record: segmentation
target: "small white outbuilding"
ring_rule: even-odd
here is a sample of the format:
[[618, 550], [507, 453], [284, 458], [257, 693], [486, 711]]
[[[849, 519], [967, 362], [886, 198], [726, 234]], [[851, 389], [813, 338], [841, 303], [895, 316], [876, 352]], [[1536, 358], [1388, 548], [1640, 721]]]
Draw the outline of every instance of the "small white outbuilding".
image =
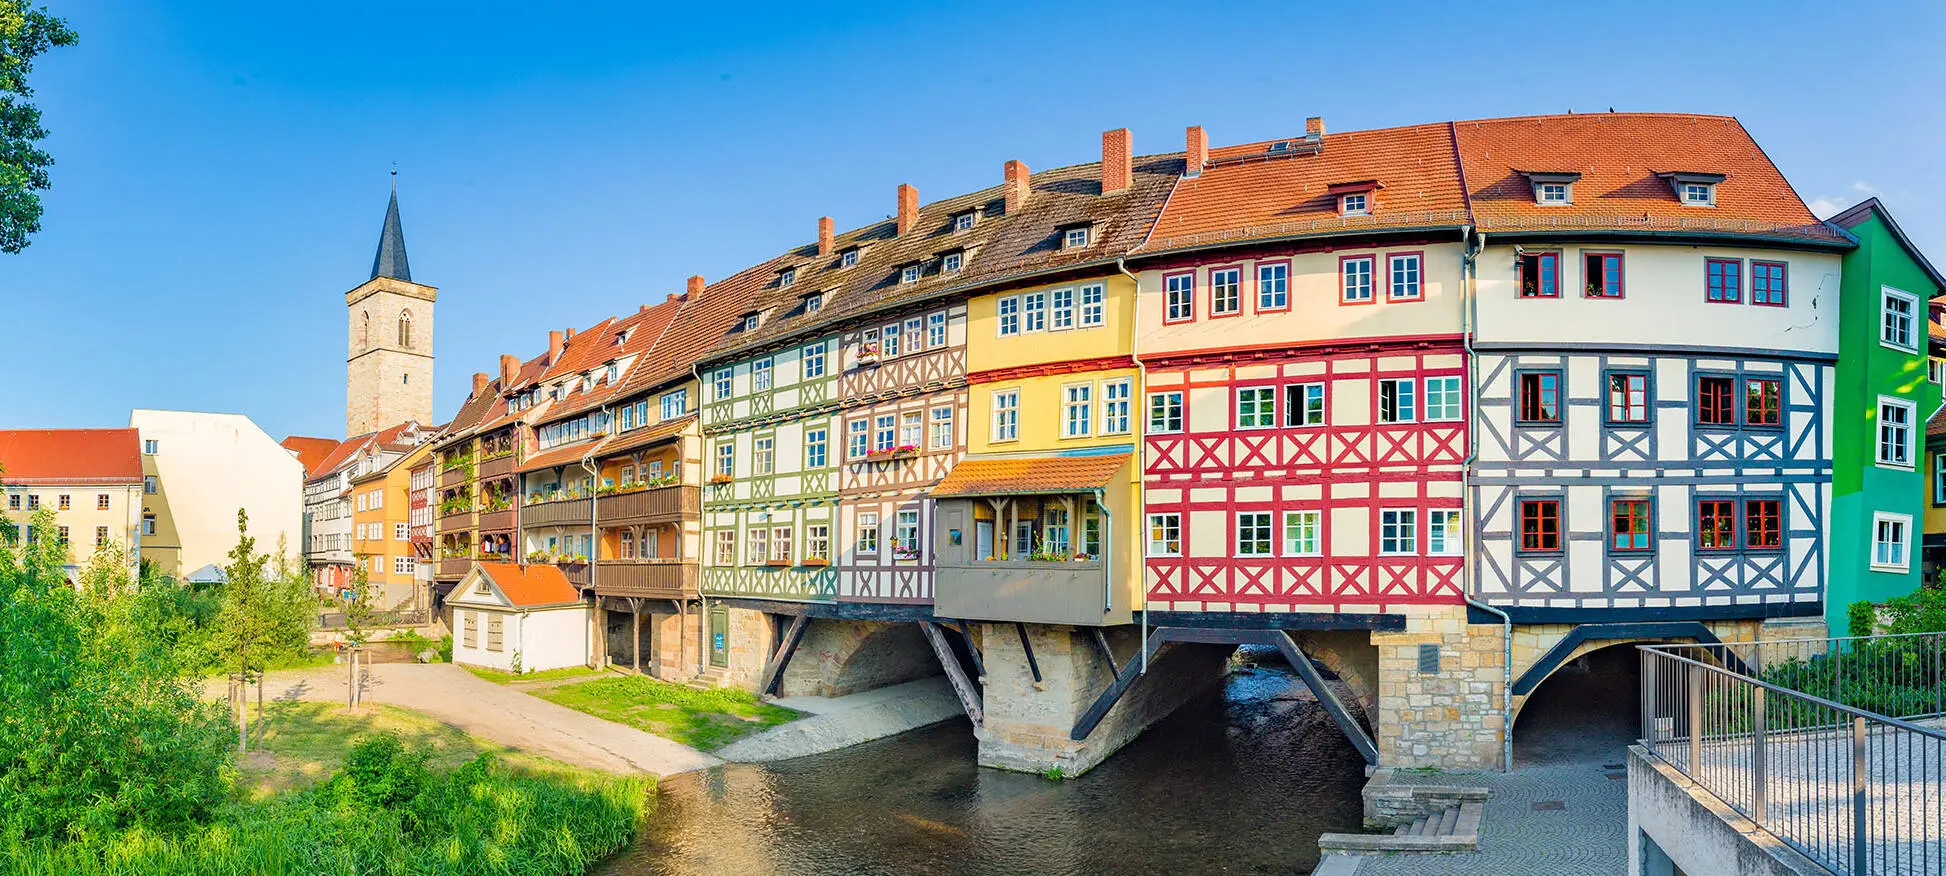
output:
[[559, 568], [548, 564], [476, 563], [446, 599], [455, 619], [453, 658], [454, 663], [504, 671], [530, 672], [587, 665], [590, 608]]

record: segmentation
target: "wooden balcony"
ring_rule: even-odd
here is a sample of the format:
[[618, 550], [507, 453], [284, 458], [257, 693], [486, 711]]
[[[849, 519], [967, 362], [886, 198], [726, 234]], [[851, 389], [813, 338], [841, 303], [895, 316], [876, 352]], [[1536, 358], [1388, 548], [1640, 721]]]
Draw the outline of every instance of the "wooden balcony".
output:
[[455, 558], [442, 558], [437, 561], [437, 578], [459, 578], [463, 576], [470, 570], [474, 560], [466, 557], [459, 557]]
[[510, 507], [495, 511], [484, 511], [479, 514], [477, 528], [483, 532], [508, 532], [516, 528], [518, 515], [514, 509]]
[[481, 481], [485, 481], [506, 476], [513, 474], [516, 463], [516, 458], [514, 454], [510, 453], [501, 456], [485, 459], [478, 463], [478, 476]]
[[935, 610], [939, 616], [959, 619], [1101, 626], [1130, 622], [1129, 594], [1118, 592], [1114, 594], [1115, 609], [1105, 608], [1105, 571], [1101, 561], [995, 561], [953, 565], [941, 564], [935, 567]]
[[439, 531], [448, 532], [460, 529], [470, 529], [473, 525], [472, 515], [474, 511], [470, 508], [449, 513], [442, 511], [439, 517]]
[[583, 562], [559, 564], [559, 567], [569, 581], [577, 587], [588, 587], [591, 579], [590, 575], [591, 565]]
[[597, 593], [604, 596], [640, 597], [662, 599], [694, 598], [697, 594], [699, 574], [697, 561], [664, 558], [660, 559], [605, 559], [599, 561], [596, 584]]
[[679, 522], [686, 518], [696, 519], [700, 514], [700, 488], [695, 485], [677, 484], [598, 497], [597, 518], [602, 525], [624, 525], [670, 523]]
[[583, 498], [545, 502], [523, 506], [520, 511], [520, 522], [522, 527], [557, 525], [587, 525], [591, 523], [589, 499]]
[[464, 466], [442, 470], [439, 477], [439, 487], [444, 488], [451, 488], [466, 484], [471, 480]]

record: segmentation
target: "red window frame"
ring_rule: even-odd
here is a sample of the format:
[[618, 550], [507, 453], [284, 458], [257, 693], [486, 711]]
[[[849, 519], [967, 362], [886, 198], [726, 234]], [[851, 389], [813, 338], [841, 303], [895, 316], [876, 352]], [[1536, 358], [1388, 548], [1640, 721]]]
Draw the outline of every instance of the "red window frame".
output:
[[[1517, 260], [1516, 277], [1517, 299], [1560, 298], [1560, 253], [1556, 251], [1526, 253]], [[1534, 286], [1530, 288], [1527, 284], [1530, 263], [1534, 277]]]
[[[1294, 279], [1291, 260], [1287, 259], [1263, 260], [1255, 263], [1251, 288], [1253, 304], [1253, 312], [1260, 313], [1287, 312], [1291, 309]], [[1262, 273], [1265, 268], [1280, 266], [1284, 268], [1284, 302], [1282, 306], [1266, 308], [1262, 306]]]
[[[1196, 317], [1195, 305], [1197, 296], [1195, 271], [1182, 271], [1163, 275], [1164, 295], [1164, 324], [1180, 324], [1194, 321]], [[1187, 277], [1188, 287], [1187, 291], [1188, 313], [1185, 317], [1170, 318], [1170, 281]]]
[[[1783, 262], [1752, 260], [1750, 264], [1750, 303], [1757, 306], [1788, 307], [1788, 264]], [[1763, 280], [1763, 298], [1759, 297], [1759, 280], [1760, 272], [1771, 274]]]
[[1705, 299], [1707, 303], [1737, 304], [1742, 302], [1743, 278], [1743, 263], [1742, 259], [1722, 258], [1705, 258]]
[[[1423, 251], [1393, 252], [1384, 256], [1387, 267], [1385, 294], [1387, 303], [1410, 303], [1426, 300], [1426, 264]], [[1417, 290], [1412, 296], [1397, 296], [1393, 294], [1394, 284], [1395, 260], [1413, 258], [1417, 269]]]
[[[1562, 422], [1561, 392], [1562, 372], [1557, 370], [1516, 372], [1518, 407], [1515, 421], [1520, 424], [1558, 424]], [[1549, 377], [1553, 378], [1551, 390], [1546, 384]], [[1535, 397], [1530, 397], [1530, 377]]]
[[[1744, 378], [1744, 390], [1742, 394], [1744, 425], [1756, 428], [1782, 428], [1781, 405], [1781, 380], [1774, 378]], [[1752, 396], [1752, 390], [1756, 390], [1759, 395]]]
[[[1340, 306], [1361, 306], [1375, 303], [1378, 295], [1377, 257], [1371, 254], [1341, 256], [1339, 260], [1340, 296]], [[1346, 273], [1347, 264], [1356, 261], [1365, 261], [1368, 265], [1367, 276], [1369, 281], [1368, 296], [1361, 300], [1352, 300], [1347, 296], [1350, 290]]]
[[[1207, 269], [1206, 279], [1209, 317], [1213, 319], [1240, 316], [1243, 312], [1244, 289], [1242, 265], [1238, 264], [1212, 266]], [[1236, 282], [1234, 286], [1235, 298], [1235, 305], [1231, 310], [1218, 311], [1217, 306], [1217, 285], [1215, 281], [1216, 274], [1223, 271], [1236, 271]]]
[[1561, 552], [1561, 527], [1560, 500], [1551, 498], [1527, 498], [1518, 501], [1517, 514], [1520, 529], [1517, 545], [1517, 552], [1523, 554], [1545, 554]]
[[1744, 509], [1744, 546], [1746, 550], [1765, 551], [1781, 550], [1783, 546], [1781, 523], [1781, 499], [1745, 499], [1743, 503]]
[[1604, 374], [1606, 421], [1611, 424], [1644, 425], [1650, 422], [1651, 399], [1648, 372], [1615, 371]]
[[1737, 547], [1737, 502], [1727, 499], [1705, 499], [1697, 501], [1697, 546], [1700, 551], [1711, 552], [1734, 551]]
[[[1619, 252], [1605, 251], [1583, 251], [1582, 258], [1584, 269], [1583, 281], [1585, 298], [1620, 299], [1625, 297], [1625, 271], [1623, 254]], [[1608, 264], [1612, 260], [1615, 276], [1612, 290], [1608, 287], [1606, 275]], [[1599, 293], [1589, 291], [1595, 284], [1589, 277], [1596, 274], [1601, 276]], [[1588, 270], [1598, 262], [1600, 266], [1598, 270]]]
[[[1734, 377], [1711, 375], [1700, 375], [1697, 380], [1696, 424], [1706, 426], [1735, 427], [1737, 423], [1736, 399], [1737, 395], [1737, 381]], [[1712, 388], [1721, 381], [1720, 392]]]
[[1610, 518], [1609, 547], [1612, 552], [1625, 553], [1645, 553], [1653, 550], [1655, 542], [1653, 528], [1653, 504], [1650, 498], [1611, 498], [1609, 504]]

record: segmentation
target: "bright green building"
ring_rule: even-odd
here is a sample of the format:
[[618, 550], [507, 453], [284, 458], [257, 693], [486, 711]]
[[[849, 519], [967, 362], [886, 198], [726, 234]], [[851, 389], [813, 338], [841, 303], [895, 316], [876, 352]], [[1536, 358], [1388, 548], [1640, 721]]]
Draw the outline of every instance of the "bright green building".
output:
[[1929, 494], [1924, 460], [1926, 426], [1941, 404], [1941, 387], [1929, 369], [1931, 300], [1946, 293], [1946, 281], [1905, 235], [1875, 197], [1829, 220], [1858, 238], [1858, 247], [1844, 256], [1838, 305], [1841, 336], [1832, 421], [1834, 474], [1826, 616], [1833, 635], [1847, 635], [1846, 610], [1859, 599], [1878, 602], [1911, 592], [1921, 584], [1920, 546]]

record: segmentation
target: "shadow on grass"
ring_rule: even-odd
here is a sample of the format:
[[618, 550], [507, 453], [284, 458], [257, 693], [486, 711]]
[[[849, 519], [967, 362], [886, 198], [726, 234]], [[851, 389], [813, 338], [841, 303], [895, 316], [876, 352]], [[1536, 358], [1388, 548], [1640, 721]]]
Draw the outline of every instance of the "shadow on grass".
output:
[[794, 710], [759, 702], [755, 696], [744, 691], [725, 689], [703, 690], [633, 675], [596, 679], [535, 692], [534, 696], [613, 722], [624, 724], [706, 751], [714, 751], [744, 736], [803, 717]]

